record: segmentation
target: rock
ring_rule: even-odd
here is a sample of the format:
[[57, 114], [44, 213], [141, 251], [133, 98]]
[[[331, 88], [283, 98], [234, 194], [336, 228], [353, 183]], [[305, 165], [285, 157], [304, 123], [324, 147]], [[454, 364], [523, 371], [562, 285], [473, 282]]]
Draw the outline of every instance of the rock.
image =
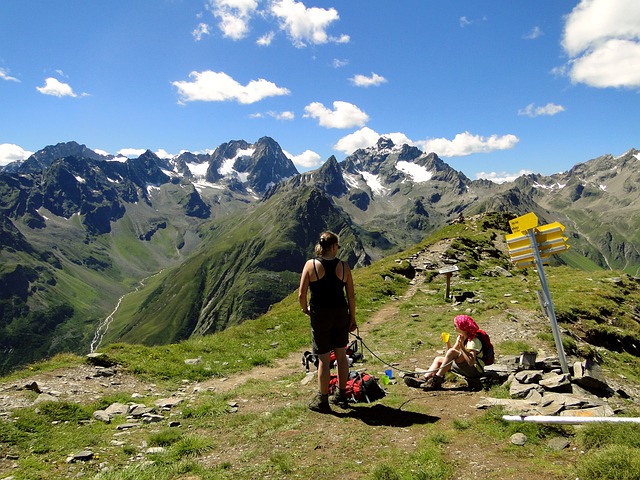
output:
[[163, 447], [151, 447], [146, 450], [147, 455], [148, 454], [162, 454], [166, 453], [166, 449]]
[[523, 434], [518, 432], [519, 433], [514, 433], [510, 438], [510, 442], [515, 445], [519, 446], [523, 446], [525, 445], [527, 441], [527, 437]]
[[522, 384], [518, 382], [512, 382], [510, 388], [510, 392], [511, 397], [518, 398], [525, 398], [529, 394], [531, 390], [535, 389], [542, 393], [543, 389], [539, 385], [535, 384]]
[[543, 372], [535, 370], [523, 370], [525, 371], [520, 371], [515, 374], [515, 379], [520, 383], [524, 384], [528, 384], [537, 383], [541, 381], [543, 377]]
[[110, 406], [105, 409], [105, 412], [112, 418], [117, 415], [126, 415], [129, 411], [129, 406], [121, 403], [116, 402], [116, 403], [111, 404]]
[[198, 357], [194, 359], [185, 359], [184, 362], [187, 365], [196, 365], [202, 363], [202, 357]]
[[148, 407], [146, 405], [142, 404], [134, 404], [136, 405], [131, 405], [129, 408], [129, 414], [134, 417], [139, 417], [152, 413], [154, 410], [154, 408]]
[[94, 455], [92, 451], [86, 450], [85, 450], [78, 453], [68, 456], [66, 462], [69, 463], [73, 463], [79, 461], [84, 461], [82, 462], [88, 461], [92, 459]]
[[599, 392], [603, 394], [610, 394], [612, 390], [605, 381], [600, 365], [590, 360], [586, 360], [583, 362], [576, 362], [573, 367], [574, 371], [573, 382], [587, 390]]
[[94, 411], [92, 415], [95, 420], [104, 422], [105, 423], [110, 423], [111, 419], [111, 416], [104, 410], [96, 410], [98, 411]]
[[37, 382], [34, 381], [30, 383], [25, 385], [24, 385], [23, 389], [33, 391], [39, 394], [43, 393], [42, 392]]
[[549, 374], [545, 374], [542, 380], [540, 380], [539, 385], [543, 387], [546, 390], [554, 391], [559, 392], [572, 392], [570, 376], [567, 374], [557, 374], [551, 373]]
[[555, 451], [560, 451], [568, 447], [570, 443], [570, 442], [567, 438], [563, 437], [555, 437], [551, 439], [547, 442], [548, 449], [549, 448]]
[[160, 422], [164, 420], [164, 417], [161, 415], [150, 414], [146, 414], [142, 416], [142, 420], [144, 424], [156, 423]]
[[183, 402], [184, 398], [172, 397], [168, 397], [170, 398], [160, 399], [155, 402], [155, 405], [161, 408], [171, 408]]
[[140, 425], [137, 423], [125, 423], [117, 426], [117, 429], [120, 430], [126, 430], [138, 427]]
[[111, 377], [116, 375], [116, 370], [112, 368], [98, 367], [97, 368], [94, 376], [97, 377]]
[[117, 363], [112, 359], [105, 353], [91, 353], [86, 356], [87, 363], [95, 366], [104, 367], [113, 367]]
[[602, 406], [590, 408], [570, 410], [565, 410], [560, 413], [561, 416], [591, 417], [609, 417], [614, 415], [614, 411], [610, 406], [606, 405], [602, 405]]
[[54, 396], [47, 393], [43, 393], [38, 396], [34, 402], [34, 404], [36, 404], [46, 402], [58, 402], [59, 400], [58, 398]]

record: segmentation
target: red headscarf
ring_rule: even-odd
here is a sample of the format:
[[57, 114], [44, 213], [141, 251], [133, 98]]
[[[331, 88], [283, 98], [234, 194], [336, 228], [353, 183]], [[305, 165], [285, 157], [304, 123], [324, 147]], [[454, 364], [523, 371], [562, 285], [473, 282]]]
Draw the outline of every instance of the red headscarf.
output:
[[454, 318], [454, 322], [457, 327], [468, 334], [467, 340], [473, 340], [476, 336], [479, 328], [474, 319], [469, 316], [465, 315], [459, 315]]

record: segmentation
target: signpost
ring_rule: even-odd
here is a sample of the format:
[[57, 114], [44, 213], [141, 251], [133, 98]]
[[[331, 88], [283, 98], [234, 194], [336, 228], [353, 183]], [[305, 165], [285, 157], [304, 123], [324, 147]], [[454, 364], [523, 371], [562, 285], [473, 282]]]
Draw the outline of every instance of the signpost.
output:
[[567, 238], [563, 236], [565, 227], [558, 222], [556, 222], [538, 227], [538, 217], [532, 212], [510, 221], [510, 225], [513, 233], [505, 236], [511, 261], [519, 268], [536, 267], [542, 288], [538, 295], [544, 313], [550, 320], [558, 355], [563, 373], [569, 373], [555, 313], [544, 271], [542, 259], [559, 252], [567, 250], [569, 247], [566, 243]]
[[449, 300], [450, 296], [450, 280], [453, 273], [459, 270], [458, 266], [454, 265], [446, 267], [439, 269], [438, 273], [441, 274], [445, 274], [446, 276], [446, 285], [445, 300]]

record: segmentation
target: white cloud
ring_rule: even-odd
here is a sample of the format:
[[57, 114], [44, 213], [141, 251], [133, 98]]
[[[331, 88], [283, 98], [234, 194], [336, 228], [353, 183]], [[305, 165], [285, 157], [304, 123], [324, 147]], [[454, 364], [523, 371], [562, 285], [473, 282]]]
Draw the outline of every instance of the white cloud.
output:
[[63, 83], [52, 77], [50, 77], [45, 80], [45, 85], [42, 87], [35, 87], [42, 94], [60, 97], [69, 96], [73, 97], [77, 97], [77, 94], [73, 92], [73, 90], [71, 86], [65, 83]]
[[340, 68], [345, 66], [349, 64], [349, 60], [345, 59], [341, 59], [335, 58], [332, 62], [333, 69], [334, 68]]
[[453, 140], [449, 140], [444, 138], [430, 139], [414, 142], [426, 153], [434, 152], [441, 157], [449, 157], [464, 156], [479, 153], [487, 153], [498, 150], [504, 150], [513, 148], [520, 141], [515, 135], [509, 134], [500, 136], [496, 135], [485, 137], [478, 135], [474, 135], [468, 132], [463, 132], [455, 136]]
[[413, 141], [404, 134], [400, 132], [380, 134], [369, 128], [365, 127], [340, 139], [333, 147], [335, 150], [350, 154], [359, 148], [367, 148], [375, 145], [380, 137], [386, 137], [391, 139], [396, 146], [405, 144], [418, 147], [425, 153], [435, 152], [439, 157], [449, 157], [464, 156], [479, 153], [485, 153], [513, 148], [520, 140], [514, 135], [508, 134], [503, 136], [493, 135], [489, 137], [484, 137], [466, 132], [456, 135], [452, 141], [444, 138]]
[[507, 182], [511, 182], [515, 180], [519, 177], [523, 175], [527, 175], [533, 173], [532, 171], [528, 170], [521, 170], [517, 173], [498, 172], [479, 172], [475, 174], [476, 179], [486, 179], [499, 184]]
[[357, 74], [349, 80], [355, 85], [361, 87], [377, 86], [387, 82], [387, 79], [377, 74], [372, 72], [371, 76], [369, 77], [359, 74]]
[[288, 111], [278, 112], [270, 111], [266, 113], [272, 117], [278, 120], [291, 120], [295, 119], [295, 115], [292, 111]]
[[257, 45], [262, 46], [267, 46], [271, 45], [272, 42], [275, 35], [275, 32], [268, 32], [268, 33], [260, 37], [256, 42]]
[[465, 27], [472, 24], [472, 22], [465, 16], [463, 16], [459, 18], [459, 21], [460, 27], [464, 28]]
[[398, 132], [381, 134], [367, 127], [361, 129], [340, 139], [333, 147], [333, 149], [347, 154], [351, 154], [356, 150], [362, 148], [367, 148], [375, 145], [381, 137], [390, 138], [395, 145], [402, 145], [406, 144], [411, 145], [415, 145], [405, 134]]
[[342, 101], [335, 101], [333, 104], [333, 110], [328, 109], [321, 102], [313, 102], [305, 107], [305, 118], [309, 117], [314, 118], [319, 120], [319, 125], [329, 128], [351, 128], [357, 126], [363, 126], [369, 119], [367, 114], [356, 106], [350, 103]]
[[535, 117], [542, 116], [553, 116], [565, 110], [563, 106], [552, 103], [548, 103], [547, 105], [541, 107], [537, 107], [532, 103], [523, 108], [518, 111], [518, 115], [523, 116]]
[[194, 101], [212, 101], [216, 102], [227, 101], [236, 101], [242, 104], [251, 104], [272, 96], [288, 95], [290, 91], [264, 79], [252, 80], [246, 85], [242, 85], [225, 73], [209, 71], [195, 72], [188, 74], [192, 81], [175, 81], [171, 84], [177, 88], [180, 98], [179, 103]]
[[6, 144], [0, 144], [0, 165], [6, 165], [16, 161], [25, 160], [31, 156], [33, 152], [28, 151], [17, 145], [5, 143]]
[[200, 41], [205, 35], [210, 35], [210, 28], [208, 24], [204, 23], [200, 23], [192, 33], [192, 34], [196, 41]]
[[[140, 156], [145, 153], [148, 149], [130, 148], [125, 148], [118, 150], [117, 155], [124, 156], [130, 158], [136, 158]], [[169, 159], [175, 157], [176, 155], [170, 153], [163, 149], [158, 149], [153, 153], [160, 158], [165, 159]], [[185, 151], [181, 151], [182, 154]]]
[[8, 70], [4, 69], [5, 68], [0, 68], [0, 80], [12, 81], [16, 82], [20, 82], [20, 80], [15, 77], [9, 75]]
[[304, 169], [309, 169], [317, 167], [321, 165], [322, 163], [320, 155], [310, 150], [306, 150], [299, 155], [293, 155], [288, 152], [284, 151], [285, 155], [292, 160], [295, 165]]
[[315, 45], [330, 43], [348, 43], [350, 39], [348, 35], [342, 35], [338, 37], [332, 37], [327, 32], [327, 28], [333, 23], [340, 19], [337, 12], [334, 8], [326, 9], [314, 7], [308, 8], [301, 2], [297, 2], [294, 0], [275, 0], [271, 5], [270, 12], [280, 20], [280, 28], [285, 31], [295, 46], [299, 48], [306, 47], [308, 43]]
[[544, 34], [540, 27], [538, 26], [534, 26], [531, 31], [524, 35], [523, 38], [527, 40], [533, 40], [538, 38]]
[[219, 19], [218, 26], [225, 37], [235, 40], [239, 40], [245, 38], [249, 32], [249, 23], [251, 18], [258, 8], [258, 4], [256, 0], [210, 0], [209, 7], [215, 17]]
[[117, 153], [118, 155], [122, 155], [129, 158], [136, 158], [140, 156], [146, 152], [146, 149], [128, 148], [122, 148], [124, 149], [120, 149]]
[[598, 88], [617, 87], [636, 88], [640, 86], [640, 3], [636, 0], [582, 0], [566, 18], [565, 27], [562, 44], [566, 52], [571, 58], [564, 69], [574, 83], [581, 83]]

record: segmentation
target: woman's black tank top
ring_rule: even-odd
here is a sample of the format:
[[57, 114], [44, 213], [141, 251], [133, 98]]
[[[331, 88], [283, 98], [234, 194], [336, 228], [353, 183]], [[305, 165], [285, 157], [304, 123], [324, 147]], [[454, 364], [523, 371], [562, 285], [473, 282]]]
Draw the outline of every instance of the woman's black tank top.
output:
[[[310, 283], [310, 289], [311, 293], [310, 304], [311, 309], [322, 309], [344, 307], [348, 306], [344, 293], [345, 284], [343, 279], [338, 278], [335, 272], [338, 263], [342, 261], [337, 258], [331, 260], [327, 260], [317, 256], [315, 260], [319, 261], [323, 266], [325, 273], [321, 279]], [[314, 268], [317, 278], [318, 274], [314, 260]], [[343, 278], [344, 276], [344, 265], [343, 267]]]

